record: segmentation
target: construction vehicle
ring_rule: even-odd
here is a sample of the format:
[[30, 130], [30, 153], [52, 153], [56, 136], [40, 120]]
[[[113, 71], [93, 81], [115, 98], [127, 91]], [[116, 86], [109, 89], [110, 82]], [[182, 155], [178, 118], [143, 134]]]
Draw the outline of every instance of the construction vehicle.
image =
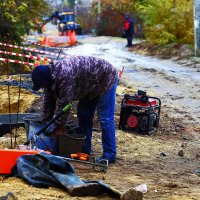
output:
[[[50, 18], [46, 19], [43, 24], [44, 26], [47, 22], [52, 21], [53, 24], [58, 26], [59, 35], [62, 36], [67, 36], [69, 37], [70, 45], [74, 45], [76, 42], [76, 34], [82, 34], [82, 29], [80, 25], [75, 22], [75, 16], [74, 11], [61, 12], [55, 11], [51, 16]], [[59, 23], [58, 21], [59, 19]]]
[[[67, 31], [75, 31], [77, 35], [78, 34], [82, 34], [82, 29], [80, 25], [75, 22], [75, 16], [74, 11], [61, 12], [55, 11], [51, 16], [50, 18], [45, 20], [45, 23], [52, 21], [53, 24], [56, 25], [58, 24], [58, 29], [60, 33], [60, 35], [65, 35]], [[57, 20], [59, 20], [59, 23], [57, 23]]]
[[75, 21], [75, 15], [73, 11], [69, 11], [71, 12], [64, 12], [60, 13], [60, 19], [61, 19], [58, 25], [58, 29], [61, 35], [65, 33], [70, 30], [71, 31], [75, 31], [77, 35], [78, 34], [82, 34], [80, 33], [82, 32], [80, 24], [77, 24]]

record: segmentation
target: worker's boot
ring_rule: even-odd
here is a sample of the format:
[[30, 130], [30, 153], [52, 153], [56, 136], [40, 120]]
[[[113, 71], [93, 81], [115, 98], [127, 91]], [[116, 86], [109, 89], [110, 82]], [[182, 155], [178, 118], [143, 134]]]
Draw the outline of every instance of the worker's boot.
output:
[[95, 159], [95, 162], [98, 163], [102, 160], [108, 160], [108, 162], [109, 164], [117, 162], [116, 161], [116, 157], [109, 157], [104, 155]]

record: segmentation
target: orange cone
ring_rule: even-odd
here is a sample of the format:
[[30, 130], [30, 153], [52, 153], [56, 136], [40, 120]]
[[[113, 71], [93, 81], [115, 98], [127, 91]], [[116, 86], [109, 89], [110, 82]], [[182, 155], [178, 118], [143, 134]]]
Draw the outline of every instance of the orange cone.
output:
[[47, 43], [47, 37], [45, 36], [41, 43], [42, 45], [46, 45]]
[[72, 40], [73, 46], [76, 42], [76, 34], [74, 30], [72, 33]]
[[69, 42], [71, 46], [75, 44], [76, 42], [76, 36], [75, 31], [73, 31], [69, 30], [68, 32]]

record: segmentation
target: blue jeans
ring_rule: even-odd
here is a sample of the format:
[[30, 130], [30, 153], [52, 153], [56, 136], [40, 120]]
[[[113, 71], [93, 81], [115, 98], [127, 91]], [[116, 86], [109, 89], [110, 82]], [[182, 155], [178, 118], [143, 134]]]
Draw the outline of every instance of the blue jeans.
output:
[[127, 34], [127, 46], [131, 47], [132, 45], [132, 41], [133, 37], [132, 34]]
[[116, 89], [118, 81], [118, 79], [117, 78], [114, 84], [109, 91], [108, 91], [104, 94], [98, 97], [93, 99], [89, 99], [88, 97], [84, 97], [86, 98], [80, 100], [77, 107], [77, 114], [79, 122], [79, 125], [85, 133], [86, 134], [86, 138], [83, 145], [83, 152], [86, 153], [90, 154], [91, 150], [92, 137], [92, 133], [93, 119], [96, 108], [97, 108], [97, 112], [102, 131], [102, 139], [103, 155], [109, 158], [115, 159], [116, 157], [116, 148], [115, 127], [114, 119], [115, 105]]

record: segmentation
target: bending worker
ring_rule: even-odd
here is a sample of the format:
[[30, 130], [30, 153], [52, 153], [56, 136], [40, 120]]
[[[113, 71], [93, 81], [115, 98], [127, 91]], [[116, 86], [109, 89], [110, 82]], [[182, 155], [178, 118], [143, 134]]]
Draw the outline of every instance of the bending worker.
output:
[[[53, 116], [61, 111], [66, 104], [73, 101], [79, 100], [77, 107], [77, 115], [79, 124], [86, 136], [83, 147], [82, 152], [89, 154], [91, 153], [92, 127], [95, 110], [97, 108], [98, 117], [101, 125], [102, 133], [102, 139], [103, 155], [97, 159], [97, 162], [102, 159], [107, 159], [109, 163], [114, 163], [116, 159], [116, 149], [115, 126], [114, 122], [115, 100], [117, 83], [118, 81], [116, 69], [108, 62], [102, 59], [88, 56], [73, 56], [65, 59], [56, 61], [47, 65], [38, 65], [32, 72], [33, 90], [38, 91], [40, 88], [44, 88], [43, 111], [43, 119], [47, 121], [51, 120]], [[46, 135], [51, 135], [56, 129], [65, 124], [68, 119], [69, 113], [62, 116], [46, 130]]]

